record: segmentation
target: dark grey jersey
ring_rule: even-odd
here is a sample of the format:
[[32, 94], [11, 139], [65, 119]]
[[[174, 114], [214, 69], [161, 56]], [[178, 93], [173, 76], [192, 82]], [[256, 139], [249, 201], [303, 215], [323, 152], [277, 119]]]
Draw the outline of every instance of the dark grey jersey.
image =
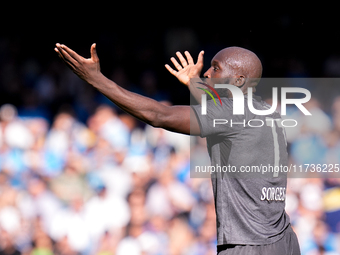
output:
[[[241, 244], [258, 245], [274, 243], [282, 237], [290, 222], [289, 218], [285, 211], [285, 198], [287, 175], [283, 170], [287, 170], [288, 162], [288, 157], [286, 145], [285, 132], [281, 124], [281, 115], [277, 112], [265, 116], [253, 114], [248, 108], [247, 95], [245, 95], [244, 104], [244, 115], [233, 115], [233, 98], [222, 98], [222, 105], [216, 104], [211, 100], [207, 101], [206, 115], [201, 115], [201, 105], [192, 106], [196, 114], [200, 127], [202, 137], [206, 137], [208, 150], [212, 164], [216, 171], [212, 177], [213, 189], [217, 219], [217, 225], [218, 245], [227, 244]], [[253, 101], [254, 108], [258, 110], [266, 110], [271, 107], [259, 98], [254, 96]]]

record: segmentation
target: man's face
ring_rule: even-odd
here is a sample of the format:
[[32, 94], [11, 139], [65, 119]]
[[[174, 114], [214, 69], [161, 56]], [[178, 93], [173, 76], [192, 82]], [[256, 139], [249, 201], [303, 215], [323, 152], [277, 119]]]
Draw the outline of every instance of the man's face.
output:
[[[231, 84], [239, 87], [243, 85], [244, 83], [244, 76], [241, 75], [237, 75], [227, 63], [228, 59], [228, 55], [222, 50], [215, 55], [211, 62], [211, 67], [204, 73], [204, 77], [209, 79], [204, 82], [208, 83], [212, 83], [209, 85], [213, 86], [217, 82], [221, 84]], [[231, 96], [229, 90], [223, 89], [216, 89], [216, 90], [222, 98], [223, 97], [229, 97]], [[210, 80], [210, 79], [214, 79], [215, 80]]]
[[207, 78], [223, 78], [221, 79], [227, 78], [231, 78], [232, 76], [232, 74], [230, 68], [226, 65], [225, 56], [219, 52], [214, 57], [211, 62], [211, 67], [204, 73], [204, 77]]
[[204, 73], [204, 77], [207, 78], [223, 78], [225, 77], [224, 74], [225, 71], [223, 66], [221, 62], [218, 59], [214, 58], [213, 58], [211, 62], [211, 67]]

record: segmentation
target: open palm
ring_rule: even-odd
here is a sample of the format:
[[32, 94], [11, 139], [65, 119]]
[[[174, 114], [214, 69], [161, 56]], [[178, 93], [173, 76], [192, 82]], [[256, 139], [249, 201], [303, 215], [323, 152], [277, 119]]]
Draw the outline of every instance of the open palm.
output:
[[170, 73], [176, 77], [179, 81], [187, 86], [191, 85], [190, 84], [190, 79], [192, 78], [196, 78], [200, 77], [200, 74], [203, 67], [203, 58], [204, 50], [199, 53], [198, 59], [196, 65], [193, 60], [193, 59], [188, 51], [185, 51], [184, 53], [187, 59], [186, 60], [180, 52], [176, 52], [176, 54], [181, 63], [180, 65], [177, 61], [176, 58], [172, 57], [171, 60], [177, 70], [177, 71], [173, 69], [167, 64], [165, 66]]

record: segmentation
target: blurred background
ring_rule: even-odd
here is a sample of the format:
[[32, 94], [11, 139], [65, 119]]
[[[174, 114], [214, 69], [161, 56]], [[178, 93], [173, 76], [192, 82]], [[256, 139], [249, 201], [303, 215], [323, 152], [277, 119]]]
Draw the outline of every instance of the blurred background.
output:
[[[213, 199], [210, 179], [194, 179], [189, 177], [190, 137], [153, 128], [134, 119], [117, 108], [105, 97], [79, 79], [62, 63], [53, 50], [56, 42], [65, 44], [87, 58], [91, 44], [96, 41], [103, 74], [127, 89], [160, 101], [166, 104], [190, 104], [189, 91], [165, 70], [164, 65], [176, 51], [190, 51], [195, 59], [200, 50], [205, 50], [204, 71], [208, 68], [211, 59], [221, 49], [230, 46], [241, 46], [254, 51], [263, 62], [264, 77], [340, 77], [340, 33], [336, 17], [291, 12], [266, 15], [228, 11], [223, 15], [207, 16], [203, 13], [192, 19], [178, 11], [166, 16], [162, 8], [154, 5], [155, 13], [138, 10], [138, 5], [132, 11], [116, 5], [108, 8], [88, 5], [70, 9], [67, 3], [56, 3], [52, 6], [34, 5], [4, 8], [2, 19], [3, 28], [0, 37], [0, 254], [35, 254], [39, 255], [62, 254], [118, 254], [171, 255], [194, 254], [205, 255], [216, 254], [216, 231]], [[290, 178], [288, 182], [286, 209], [299, 238], [302, 254], [340, 254], [340, 179], [311, 178], [307, 179]], [[289, 136], [290, 161], [295, 164], [309, 163], [311, 159], [329, 163], [340, 163], [340, 90], [335, 79], [323, 87], [311, 88], [313, 98], [307, 106], [313, 115], [313, 121], [305, 119], [301, 128]], [[205, 143], [197, 143], [196, 149], [206, 153]], [[265, 96], [272, 91], [263, 89], [261, 93]]]

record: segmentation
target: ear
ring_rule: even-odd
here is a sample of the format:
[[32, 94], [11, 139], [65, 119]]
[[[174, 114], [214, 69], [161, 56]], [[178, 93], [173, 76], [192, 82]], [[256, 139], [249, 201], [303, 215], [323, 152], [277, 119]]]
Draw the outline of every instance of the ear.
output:
[[246, 78], [242, 75], [238, 75], [240, 76], [237, 76], [235, 80], [235, 84], [237, 87], [241, 87], [245, 84], [246, 80]]

